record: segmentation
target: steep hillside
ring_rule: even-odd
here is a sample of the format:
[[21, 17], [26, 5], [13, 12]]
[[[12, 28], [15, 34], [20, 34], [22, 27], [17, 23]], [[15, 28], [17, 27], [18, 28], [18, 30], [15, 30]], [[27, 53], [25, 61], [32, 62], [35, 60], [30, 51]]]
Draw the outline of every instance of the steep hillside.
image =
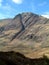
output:
[[31, 56], [32, 57], [38, 57], [44, 54], [45, 53], [49, 53], [49, 19], [43, 17], [33, 13], [28, 12], [26, 13], [19, 14], [12, 19], [9, 23], [7, 21], [7, 24], [0, 26], [0, 51], [8, 51], [12, 50], [20, 52], [24, 54], [29, 57]]

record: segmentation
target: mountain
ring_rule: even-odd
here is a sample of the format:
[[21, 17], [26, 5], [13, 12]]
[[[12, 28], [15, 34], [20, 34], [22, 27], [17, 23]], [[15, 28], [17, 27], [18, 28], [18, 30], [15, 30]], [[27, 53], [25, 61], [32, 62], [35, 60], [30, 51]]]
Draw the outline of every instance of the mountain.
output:
[[1, 20], [3, 21], [1, 25], [1, 21], [0, 24], [0, 51], [14, 51], [23, 53], [25, 56], [33, 58], [40, 57], [44, 54], [47, 53], [49, 53], [49, 19], [46, 18], [36, 14], [29, 12], [25, 12], [27, 13], [22, 13], [17, 15], [12, 19], [6, 19], [6, 22], [5, 20]]

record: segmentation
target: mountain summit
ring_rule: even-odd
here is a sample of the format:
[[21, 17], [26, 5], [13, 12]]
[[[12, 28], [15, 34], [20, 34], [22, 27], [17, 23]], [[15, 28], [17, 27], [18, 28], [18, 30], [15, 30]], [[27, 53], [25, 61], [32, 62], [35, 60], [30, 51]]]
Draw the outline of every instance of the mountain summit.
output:
[[[49, 50], [49, 19], [43, 17], [36, 14], [30, 12], [26, 12], [26, 13], [19, 14], [14, 17], [13, 19], [8, 20], [7, 19], [5, 24], [3, 23], [5, 22], [3, 19], [4, 22], [0, 22], [0, 51], [12, 51], [10, 50], [14, 51], [12, 50], [17, 51], [18, 51], [24, 54], [29, 57], [30, 56], [34, 55], [32, 56], [34, 57], [38, 57], [45, 53]], [[37, 51], [38, 53], [36, 56]], [[2, 21], [1, 19], [0, 21]]]

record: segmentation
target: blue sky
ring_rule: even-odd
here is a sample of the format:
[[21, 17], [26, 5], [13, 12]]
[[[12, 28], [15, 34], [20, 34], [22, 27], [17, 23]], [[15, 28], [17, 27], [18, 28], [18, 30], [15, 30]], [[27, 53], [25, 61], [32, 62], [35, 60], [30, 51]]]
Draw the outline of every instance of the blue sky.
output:
[[13, 17], [19, 13], [26, 12], [30, 12], [38, 14], [43, 16], [49, 18], [49, 0], [0, 0], [0, 19], [8, 18], [12, 18]]

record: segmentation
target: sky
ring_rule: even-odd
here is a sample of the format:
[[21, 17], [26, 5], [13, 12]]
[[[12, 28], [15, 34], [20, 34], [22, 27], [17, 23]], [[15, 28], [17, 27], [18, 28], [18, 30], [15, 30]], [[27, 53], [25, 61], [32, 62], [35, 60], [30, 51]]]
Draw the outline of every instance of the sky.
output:
[[31, 12], [36, 14], [41, 15], [45, 17], [49, 18], [49, 0], [0, 0], [0, 19], [11, 18], [12, 18], [16, 15], [23, 12]]

